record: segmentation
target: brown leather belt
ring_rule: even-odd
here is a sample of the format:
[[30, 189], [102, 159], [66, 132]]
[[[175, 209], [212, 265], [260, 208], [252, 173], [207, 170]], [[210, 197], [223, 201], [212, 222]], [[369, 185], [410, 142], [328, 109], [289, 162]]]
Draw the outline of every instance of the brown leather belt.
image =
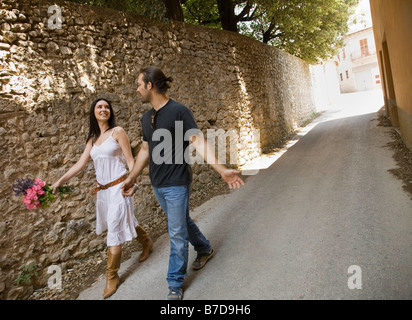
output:
[[105, 190], [122, 182], [127, 179], [127, 174], [125, 174], [125, 175], [118, 179], [113, 181], [108, 184], [104, 185], [102, 185], [98, 183], [99, 187], [94, 188], [92, 189], [91, 193], [94, 194], [101, 190]]

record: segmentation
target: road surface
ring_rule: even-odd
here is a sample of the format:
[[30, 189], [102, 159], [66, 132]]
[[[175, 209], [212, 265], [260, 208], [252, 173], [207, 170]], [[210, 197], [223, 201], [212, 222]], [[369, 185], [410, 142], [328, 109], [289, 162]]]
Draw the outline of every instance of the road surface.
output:
[[[412, 201], [402, 188], [402, 183], [387, 171], [396, 167], [392, 151], [385, 146], [391, 139], [388, 128], [378, 126], [376, 112], [382, 105], [374, 92], [346, 96], [307, 127], [303, 129], [277, 157], [262, 159], [262, 163], [273, 162], [270, 166], [262, 165], [258, 174], [248, 177], [245, 187], [214, 198], [194, 210], [191, 215], [211, 242], [217, 253], [203, 269], [197, 272], [189, 269], [185, 285], [184, 300], [242, 299], [412, 299]], [[166, 280], [169, 250], [169, 241], [167, 233], [156, 241], [151, 257], [143, 264], [138, 263], [139, 251], [123, 263], [120, 272], [122, 284], [110, 299], [165, 299], [168, 291]], [[78, 299], [101, 299], [106, 279], [102, 278], [81, 293]], [[192, 246], [189, 255], [189, 265], [196, 258]]]

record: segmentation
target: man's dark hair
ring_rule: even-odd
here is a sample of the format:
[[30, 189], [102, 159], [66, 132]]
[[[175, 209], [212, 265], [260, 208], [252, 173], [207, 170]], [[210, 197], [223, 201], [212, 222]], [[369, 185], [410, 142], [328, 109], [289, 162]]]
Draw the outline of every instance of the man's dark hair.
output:
[[143, 80], [145, 84], [145, 88], [150, 81], [152, 84], [156, 89], [159, 93], [166, 93], [170, 86], [169, 82], [173, 82], [173, 78], [165, 76], [162, 70], [157, 67], [153, 66], [149, 67], [147, 67], [140, 70], [140, 73], [143, 74]]

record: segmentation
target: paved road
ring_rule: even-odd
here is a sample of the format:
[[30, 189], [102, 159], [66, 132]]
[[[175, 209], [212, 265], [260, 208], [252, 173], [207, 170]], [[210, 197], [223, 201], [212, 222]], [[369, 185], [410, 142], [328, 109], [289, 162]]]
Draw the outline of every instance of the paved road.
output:
[[[396, 167], [391, 150], [385, 147], [391, 139], [387, 128], [377, 126], [376, 111], [380, 108], [365, 95], [358, 95], [354, 105], [350, 99], [334, 106], [296, 137], [295, 144], [269, 167], [248, 178], [244, 188], [216, 197], [194, 210], [192, 215], [214, 246], [217, 253], [202, 271], [189, 270], [185, 286], [185, 299], [412, 299], [412, 201], [402, 188], [402, 183], [391, 175], [387, 170]], [[122, 283], [118, 291], [111, 299], [164, 299], [167, 293], [166, 277], [169, 251], [168, 235], [164, 235], [156, 241], [153, 254], [144, 264], [137, 263], [139, 252], [123, 264], [120, 272]], [[101, 299], [105, 282], [103, 278], [79, 295], [79, 299]], [[190, 248], [190, 264], [196, 253]], [[349, 266], [359, 267], [348, 274]], [[362, 288], [350, 289], [348, 283]]]

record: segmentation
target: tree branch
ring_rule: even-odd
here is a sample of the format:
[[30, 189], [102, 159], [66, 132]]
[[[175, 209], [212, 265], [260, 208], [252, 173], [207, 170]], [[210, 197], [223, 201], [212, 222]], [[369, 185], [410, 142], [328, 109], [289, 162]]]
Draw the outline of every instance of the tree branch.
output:
[[252, 7], [252, 6], [248, 1], [246, 5], [243, 9], [235, 18], [237, 22], [242, 21], [251, 21], [249, 20], [243, 20], [248, 18], [247, 18]]

